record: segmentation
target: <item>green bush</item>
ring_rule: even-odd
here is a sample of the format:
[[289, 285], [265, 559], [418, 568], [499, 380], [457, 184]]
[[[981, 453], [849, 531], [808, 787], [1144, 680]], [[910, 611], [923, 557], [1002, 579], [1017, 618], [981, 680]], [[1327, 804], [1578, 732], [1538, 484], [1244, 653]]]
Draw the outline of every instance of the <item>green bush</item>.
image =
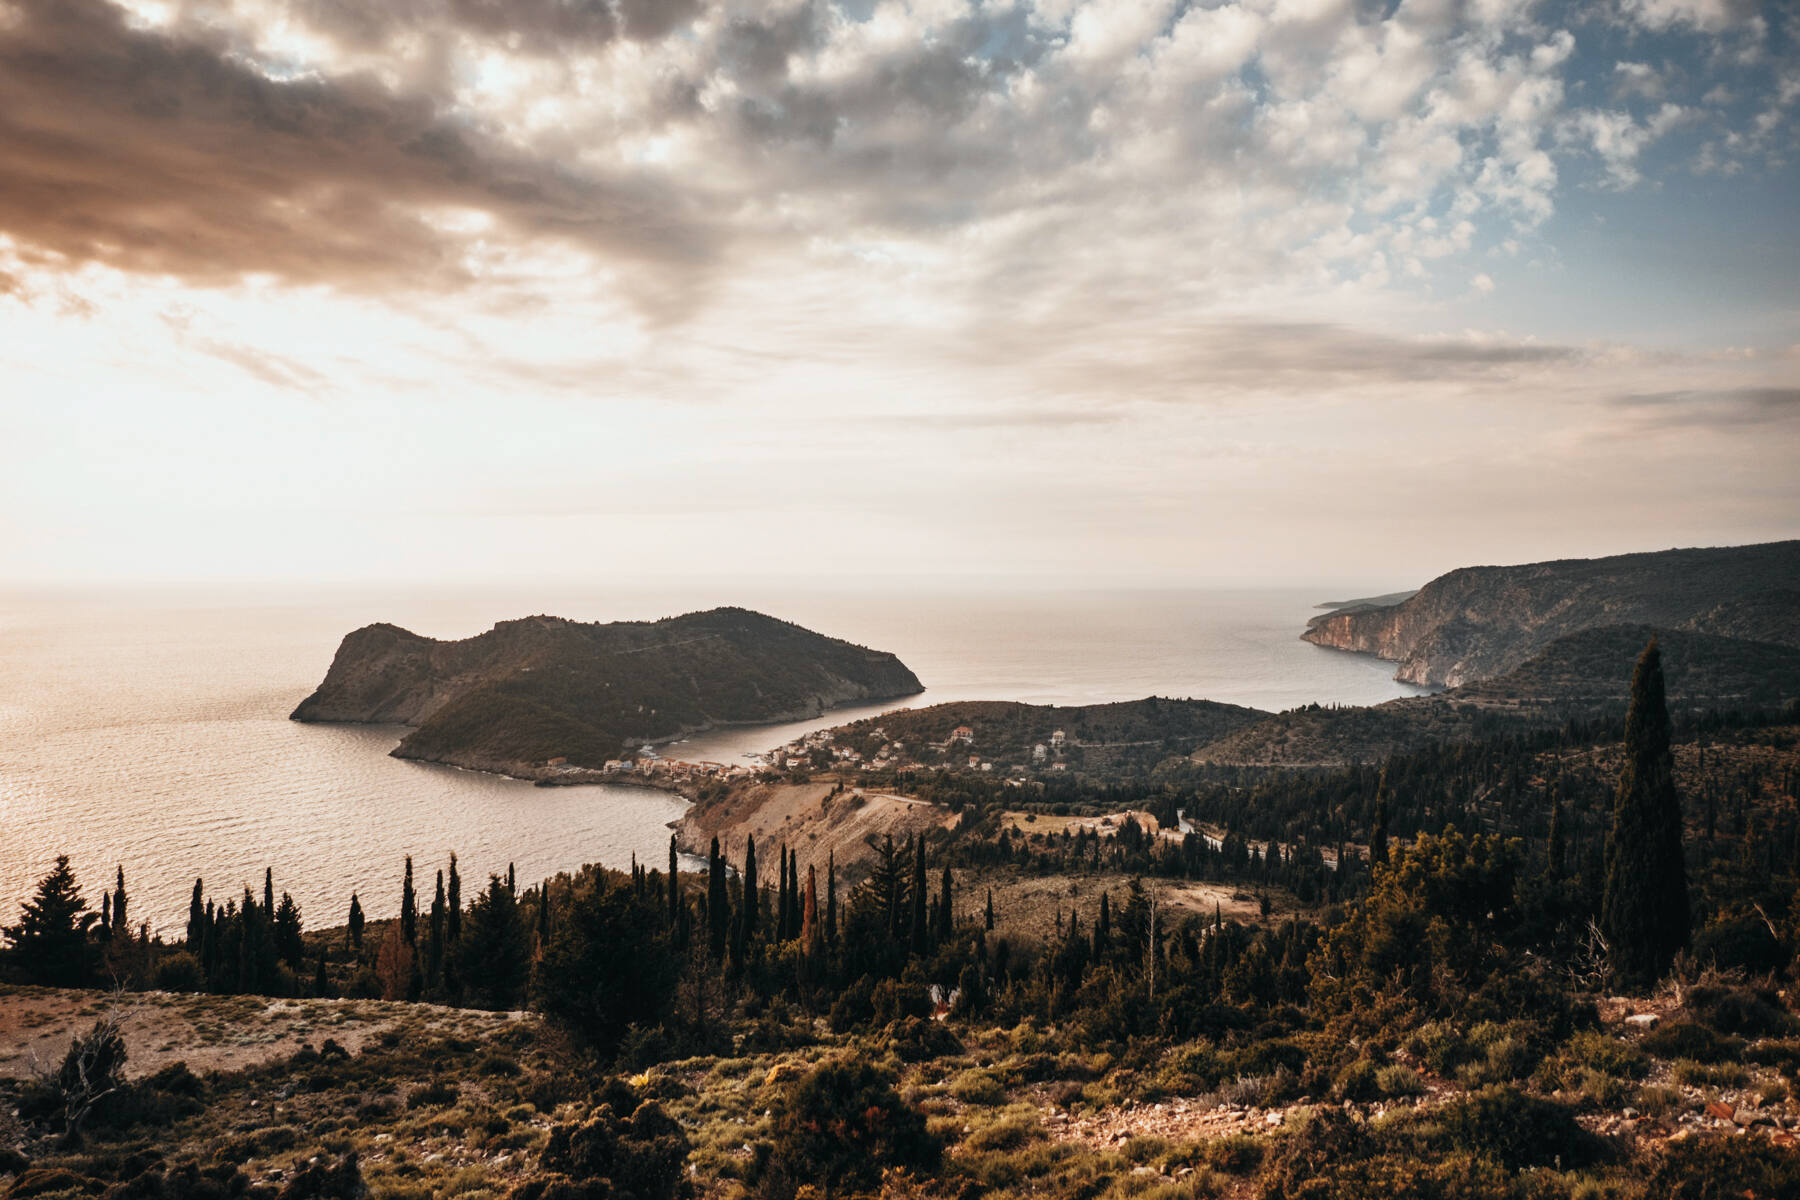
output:
[[941, 1146], [927, 1131], [924, 1116], [901, 1099], [894, 1089], [895, 1078], [864, 1060], [845, 1058], [822, 1063], [800, 1078], [780, 1101], [774, 1122], [773, 1168], [791, 1180], [818, 1180], [834, 1193], [842, 1188], [869, 1188], [878, 1184], [883, 1166], [935, 1168], [941, 1155]]
[[1501, 1085], [1484, 1088], [1480, 1092], [1456, 1098], [1439, 1109], [1435, 1118], [1450, 1146], [1492, 1159], [1510, 1169], [1556, 1166], [1563, 1169], [1591, 1165], [1606, 1157], [1605, 1143], [1579, 1125], [1571, 1107], [1525, 1093], [1514, 1087]]
[[1760, 1138], [1739, 1137], [1720, 1139], [1687, 1138], [1667, 1143], [1647, 1184], [1645, 1194], [1663, 1200], [1779, 1200], [1800, 1195], [1800, 1151], [1778, 1147]]
[[1678, 1022], [1656, 1029], [1642, 1039], [1641, 1046], [1647, 1052], [1665, 1060], [1686, 1059], [1704, 1063], [1713, 1063], [1740, 1058], [1745, 1046], [1741, 1039], [1720, 1034], [1701, 1024], [1690, 1022]]
[[1776, 993], [1763, 989], [1698, 986], [1689, 990], [1684, 1003], [1685, 1010], [1696, 1020], [1722, 1033], [1747, 1037], [1788, 1037], [1800, 1032], [1800, 1021], [1783, 1007]]

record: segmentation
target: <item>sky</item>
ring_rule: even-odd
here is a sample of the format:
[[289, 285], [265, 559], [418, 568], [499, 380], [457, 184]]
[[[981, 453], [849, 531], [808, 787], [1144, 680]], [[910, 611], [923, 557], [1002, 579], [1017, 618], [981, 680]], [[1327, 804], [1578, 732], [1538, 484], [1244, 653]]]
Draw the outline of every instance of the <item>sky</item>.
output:
[[1800, 5], [1739, 0], [1095, 0], [847, 0], [0, 0], [0, 580], [350, 581], [967, 580], [1010, 586], [1411, 583], [1461, 565], [1800, 537]]

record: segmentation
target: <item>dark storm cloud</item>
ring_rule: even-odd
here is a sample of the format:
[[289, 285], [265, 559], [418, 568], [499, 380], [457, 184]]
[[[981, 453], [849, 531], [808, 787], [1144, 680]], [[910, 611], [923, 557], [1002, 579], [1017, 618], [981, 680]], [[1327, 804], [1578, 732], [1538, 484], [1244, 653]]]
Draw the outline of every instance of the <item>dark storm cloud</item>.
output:
[[369, 77], [276, 81], [250, 67], [219, 34], [162, 32], [134, 27], [105, 0], [13, 0], [0, 19], [0, 233], [15, 239], [27, 260], [102, 263], [129, 270], [213, 283], [252, 273], [356, 287], [441, 283], [461, 277], [463, 240], [428, 221], [431, 210], [470, 209], [490, 214], [505, 235], [563, 238], [623, 261], [657, 264], [660, 285], [704, 268], [711, 239], [676, 195], [639, 177], [580, 174], [505, 144], [449, 116], [428, 99], [395, 93]]

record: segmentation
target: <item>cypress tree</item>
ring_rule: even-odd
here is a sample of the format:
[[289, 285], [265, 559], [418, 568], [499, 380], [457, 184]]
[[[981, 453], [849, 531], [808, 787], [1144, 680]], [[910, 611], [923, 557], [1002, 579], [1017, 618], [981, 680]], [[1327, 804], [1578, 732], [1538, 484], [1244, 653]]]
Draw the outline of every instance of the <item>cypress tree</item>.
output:
[[744, 873], [744, 896], [743, 921], [744, 938], [747, 943], [755, 937], [760, 905], [755, 840], [751, 834], [747, 839]]
[[678, 877], [678, 859], [676, 841], [676, 836], [672, 834], [670, 838], [668, 857], [668, 916], [671, 930], [679, 933], [680, 925], [680, 897]]
[[365, 917], [357, 895], [353, 890], [347, 921], [347, 927], [351, 946], [358, 955], [362, 951]]
[[538, 910], [536, 927], [539, 949], [546, 947], [549, 941], [551, 926], [549, 880], [540, 885]]
[[461, 885], [456, 854], [453, 851], [450, 855], [448, 876], [446, 888], [446, 924], [445, 935], [448, 946], [453, 948], [460, 941], [462, 912], [461, 893]]
[[911, 947], [914, 954], [922, 955], [928, 951], [929, 931], [926, 914], [926, 877], [922, 836], [915, 836], [912, 894]]
[[266, 918], [272, 916], [276, 908], [272, 883], [272, 867], [266, 867], [263, 896], [262, 910]]
[[442, 982], [445, 954], [445, 941], [447, 929], [445, 873], [440, 869], [437, 873], [434, 897], [429, 911], [426, 962], [427, 983], [434, 987]]
[[99, 935], [103, 941], [111, 938], [112, 926], [112, 891], [104, 891], [102, 899], [102, 903], [98, 925], [99, 929]]
[[825, 936], [828, 944], [835, 945], [837, 940], [838, 924], [838, 910], [835, 880], [835, 854], [832, 850], [828, 855], [828, 862], [826, 924]]
[[516, 886], [516, 876], [514, 864], [509, 862], [507, 876], [506, 885], [509, 891], [513, 893], [515, 900], [517, 895]]
[[197, 877], [192, 892], [187, 927], [187, 947], [190, 952], [199, 955], [204, 937], [205, 923], [204, 891], [203, 880]]
[[991, 887], [986, 892], [985, 915], [985, 927], [988, 932], [995, 929], [995, 914]]
[[801, 927], [801, 895], [798, 882], [797, 863], [797, 850], [790, 850], [787, 856], [788, 867], [789, 923], [785, 936], [790, 940], [799, 936]]
[[723, 958], [729, 930], [729, 902], [725, 878], [724, 862], [716, 835], [712, 840], [709, 855], [707, 906], [709, 952], [715, 961]]
[[325, 953], [321, 951], [313, 984], [314, 995], [318, 997], [328, 997], [332, 994], [327, 971]]
[[113, 894], [112, 923], [114, 929], [122, 931], [128, 936], [130, 932], [129, 920], [127, 914], [127, 896], [125, 878], [121, 864], [117, 867], [116, 886]]
[[778, 880], [774, 938], [777, 942], [785, 940], [789, 916], [789, 896], [787, 886], [787, 850], [784, 843], [778, 847], [779, 854], [777, 874]]
[[940, 897], [938, 910], [937, 935], [940, 942], [947, 941], [953, 932], [954, 920], [953, 897], [952, 893], [953, 885], [951, 868], [947, 865], [942, 868]]
[[400, 917], [400, 933], [402, 941], [410, 948], [416, 946], [417, 934], [417, 904], [413, 878], [413, 862], [411, 856], [407, 855], [405, 859], [402, 903]]
[[1377, 787], [1374, 821], [1370, 847], [1370, 859], [1371, 867], [1387, 863], [1388, 858], [1389, 801], [1388, 790], [1388, 769], [1384, 765]]
[[1676, 953], [1688, 944], [1690, 916], [1682, 844], [1681, 810], [1674, 784], [1670, 721], [1666, 704], [1660, 649], [1653, 636], [1634, 669], [1624, 740], [1625, 760], [1614, 801], [1612, 834], [1608, 841], [1601, 917], [1615, 969], [1627, 981], [1648, 985], [1667, 971]]

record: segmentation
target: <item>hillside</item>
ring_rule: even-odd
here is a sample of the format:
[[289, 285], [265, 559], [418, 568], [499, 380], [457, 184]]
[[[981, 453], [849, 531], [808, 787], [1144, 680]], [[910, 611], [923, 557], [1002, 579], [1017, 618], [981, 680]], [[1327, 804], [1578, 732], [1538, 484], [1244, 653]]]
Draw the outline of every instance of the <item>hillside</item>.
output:
[[486, 633], [458, 641], [437, 641], [388, 624], [369, 625], [346, 636], [321, 686], [295, 709], [292, 720], [412, 724], [417, 727], [394, 750], [394, 755], [525, 776], [541, 771], [547, 759], [563, 757], [572, 765], [596, 767], [643, 742], [664, 740], [723, 724], [770, 722], [814, 716], [846, 702], [897, 698], [922, 691], [918, 678], [892, 654], [867, 649], [744, 609], [725, 608], [652, 622], [580, 623], [544, 615], [500, 623]]
[[[1064, 770], [1128, 773], [1134, 768], [1148, 769], [1167, 757], [1184, 754], [1268, 716], [1261, 710], [1209, 701], [1151, 697], [1142, 700], [1081, 706], [1062, 706], [993, 701], [952, 702], [862, 720], [831, 731], [834, 746], [857, 750], [868, 760], [878, 757], [883, 746], [900, 745], [893, 758], [926, 766], [965, 765], [972, 756], [990, 764], [996, 772], [1015, 768], [1049, 770], [1061, 763]], [[971, 731], [968, 741], [953, 738], [960, 727]], [[1042, 759], [1033, 754], [1042, 745]]]
[[1562, 636], [1597, 626], [1641, 624], [1800, 646], [1800, 540], [1740, 547], [1672, 550], [1587, 560], [1565, 560], [1504, 567], [1466, 567], [1436, 578], [1403, 603], [1345, 608], [1313, 618], [1302, 637], [1313, 644], [1376, 655], [1399, 663], [1395, 678], [1420, 685], [1453, 687], [1501, 675], [1532, 658]]
[[1559, 638], [1534, 657], [1503, 675], [1432, 696], [1408, 697], [1365, 708], [1303, 708], [1273, 716], [1202, 747], [1191, 756], [1197, 761], [1233, 764], [1317, 765], [1375, 761], [1434, 742], [1466, 741], [1519, 729], [1560, 725], [1571, 718], [1623, 717], [1634, 662], [1652, 634], [1660, 638], [1671, 709], [1738, 711], [1775, 710], [1800, 698], [1800, 648], [1677, 630], [1658, 630], [1640, 624], [1591, 628]]

